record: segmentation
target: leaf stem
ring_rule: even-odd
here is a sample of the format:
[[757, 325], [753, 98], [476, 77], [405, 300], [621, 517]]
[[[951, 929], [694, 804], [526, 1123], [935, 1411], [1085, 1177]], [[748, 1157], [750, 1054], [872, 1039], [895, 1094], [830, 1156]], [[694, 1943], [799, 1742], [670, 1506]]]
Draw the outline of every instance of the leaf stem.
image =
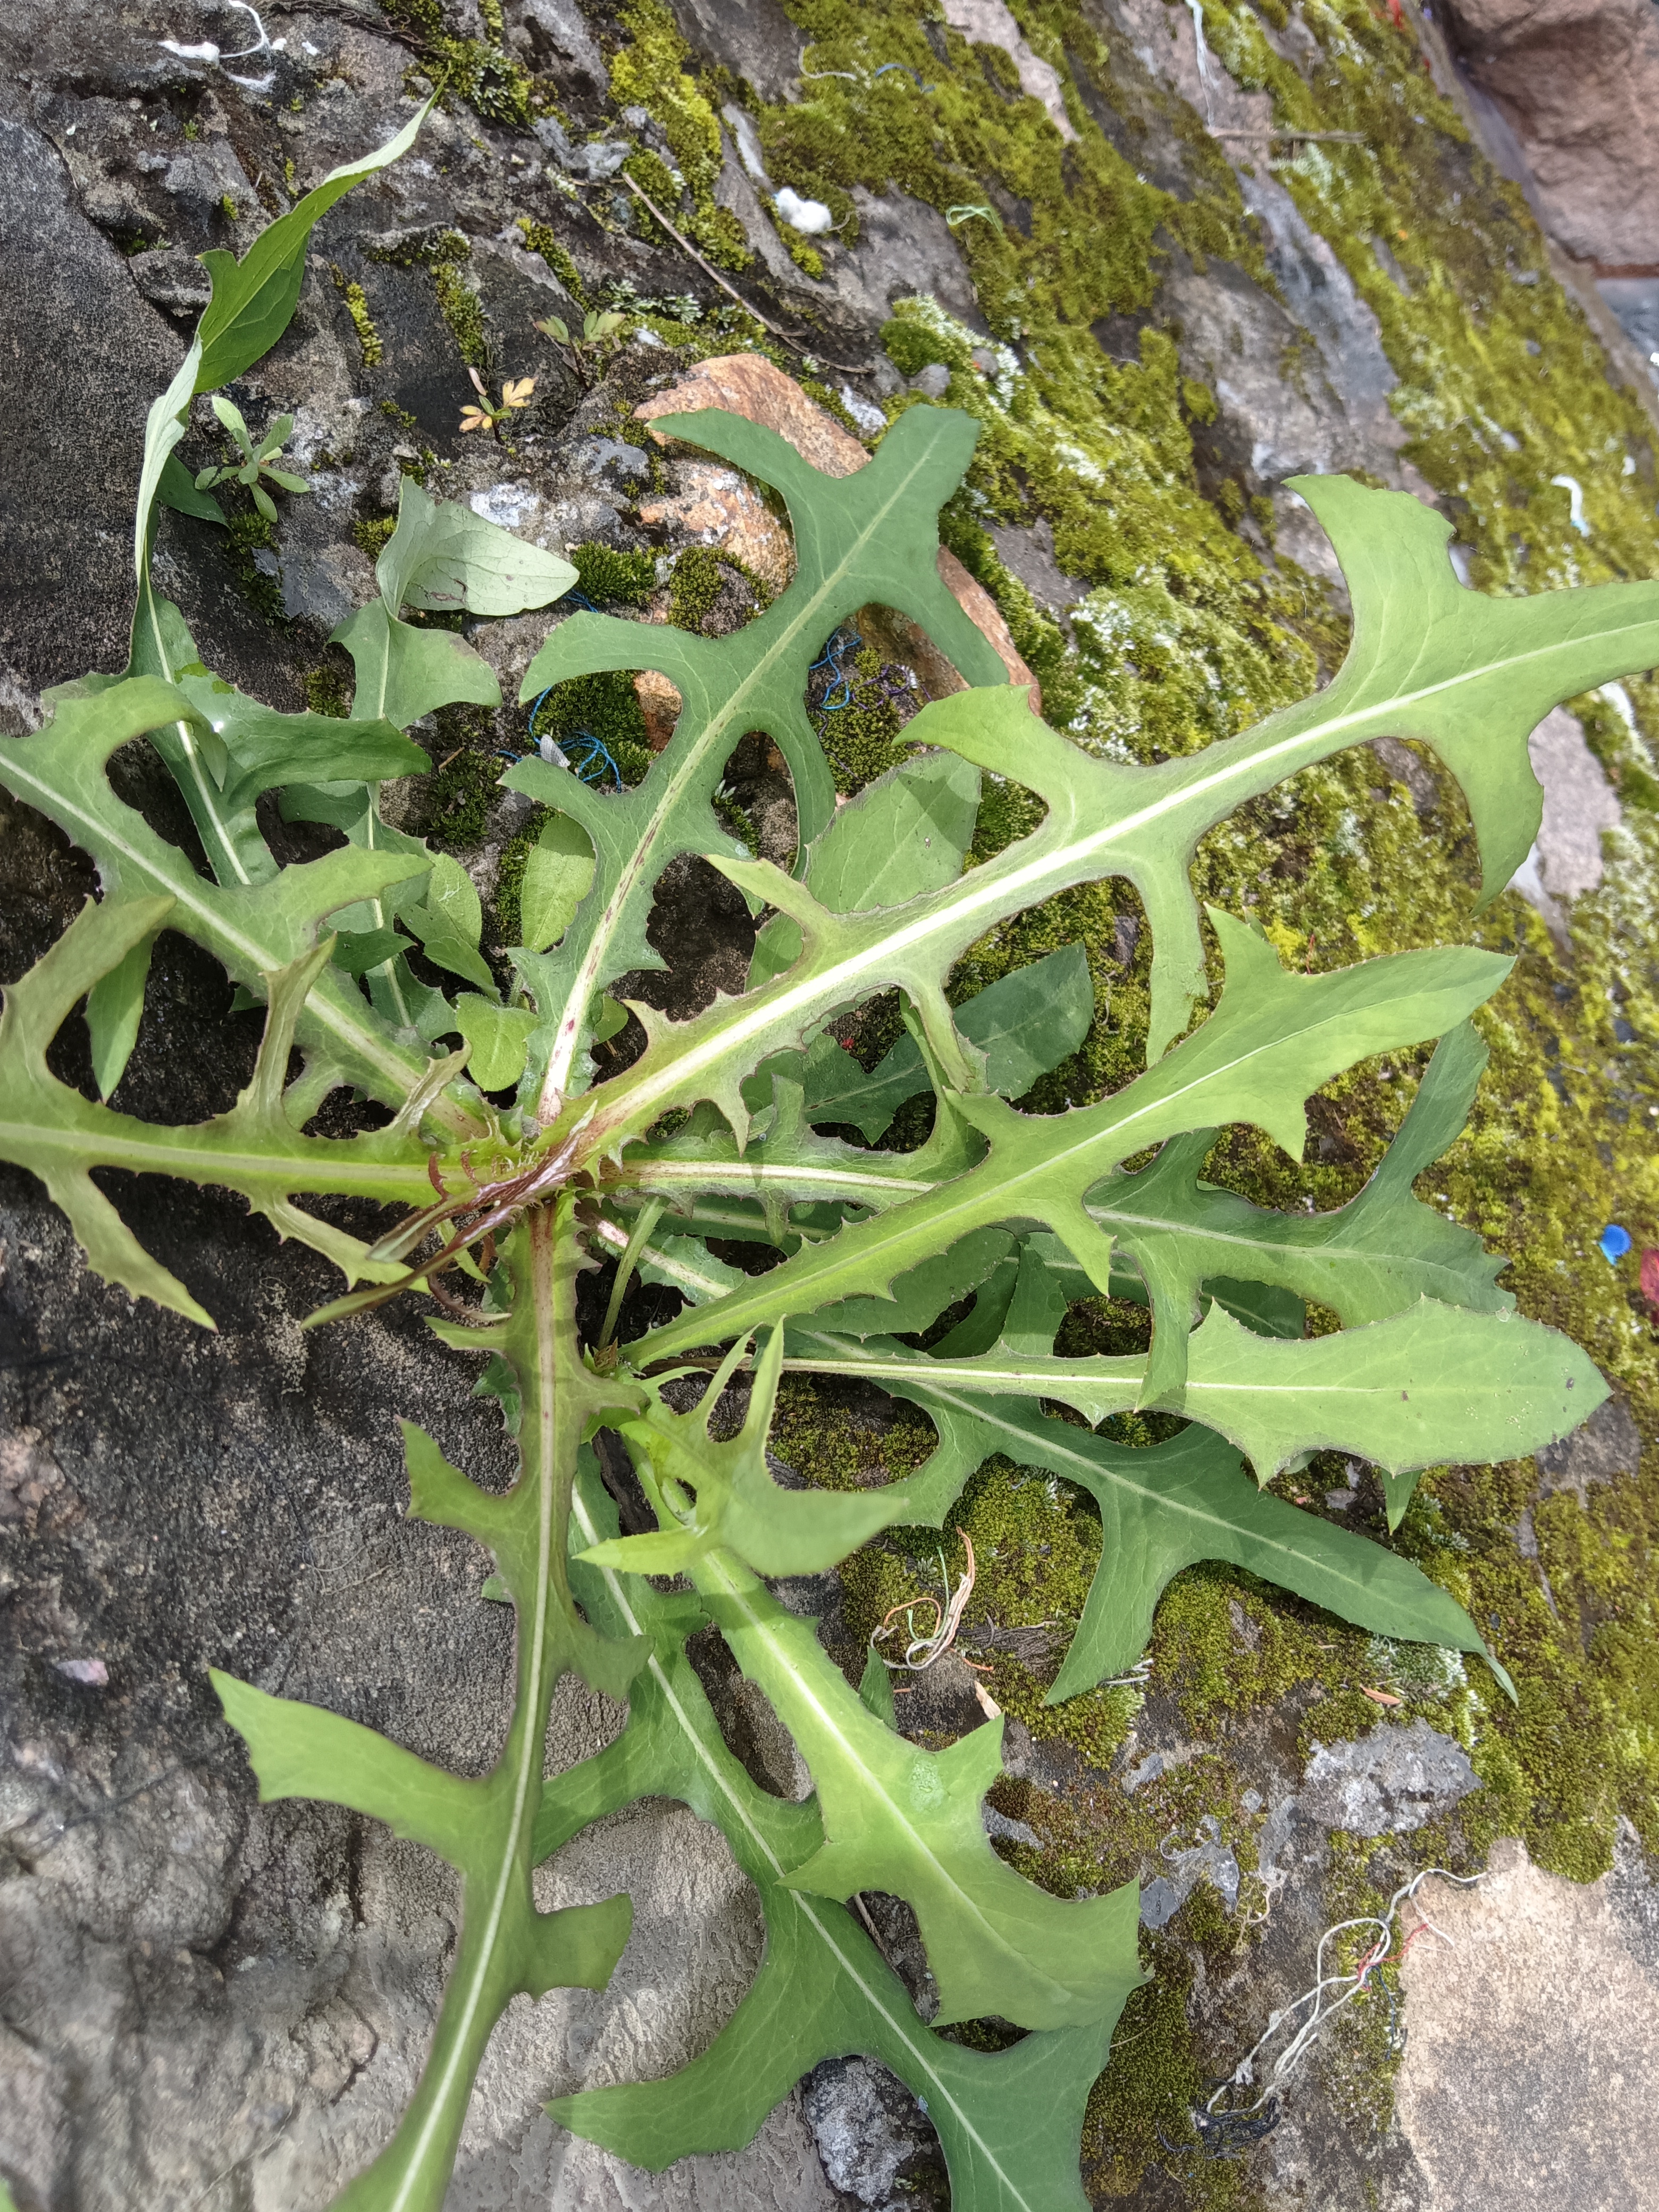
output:
[[475, 2076], [496, 2020], [511, 1996], [527, 1987], [541, 1993], [533, 1963], [537, 1936], [550, 1924], [537, 1913], [531, 1888], [535, 1819], [541, 1798], [545, 1736], [553, 1691], [570, 1658], [577, 1621], [567, 1578], [566, 1540], [579, 1423], [562, 1410], [557, 1374], [559, 1335], [574, 1340], [574, 1280], [557, 1264], [561, 1231], [568, 1237], [568, 1203], [533, 1210], [514, 1238], [510, 1260], [519, 1288], [505, 1348], [522, 1390], [521, 1468], [495, 1547], [518, 1621], [517, 1695], [507, 1745], [489, 1783], [488, 1849], [465, 1874], [462, 1932], [426, 2068], [404, 2118], [380, 2158], [336, 2200], [335, 2212], [441, 2212]]

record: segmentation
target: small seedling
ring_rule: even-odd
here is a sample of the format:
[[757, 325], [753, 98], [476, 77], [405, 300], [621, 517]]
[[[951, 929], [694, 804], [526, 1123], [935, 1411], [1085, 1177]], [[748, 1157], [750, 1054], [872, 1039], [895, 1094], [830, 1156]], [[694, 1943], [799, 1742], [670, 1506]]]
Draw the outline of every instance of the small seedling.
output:
[[537, 320], [533, 326], [556, 343], [563, 352], [582, 382], [590, 382], [605, 355], [611, 349], [626, 318], [616, 310], [587, 311], [580, 336], [574, 334], [562, 319], [554, 314]]
[[267, 523], [276, 524], [278, 512], [266, 486], [272, 483], [290, 494], [307, 494], [312, 488], [300, 477], [275, 466], [275, 459], [292, 433], [295, 417], [288, 413], [274, 419], [257, 447], [239, 408], [221, 395], [213, 396], [214, 412], [241, 450], [242, 462], [201, 470], [194, 480], [198, 491], [233, 479], [250, 490], [256, 507]]
[[470, 367], [467, 373], [479, 398], [462, 407], [459, 428], [463, 434], [488, 429], [501, 438], [500, 424], [514, 410], [525, 409], [532, 404], [536, 381], [534, 376], [507, 380], [502, 384], [501, 403], [492, 401], [489, 389], [475, 368]]

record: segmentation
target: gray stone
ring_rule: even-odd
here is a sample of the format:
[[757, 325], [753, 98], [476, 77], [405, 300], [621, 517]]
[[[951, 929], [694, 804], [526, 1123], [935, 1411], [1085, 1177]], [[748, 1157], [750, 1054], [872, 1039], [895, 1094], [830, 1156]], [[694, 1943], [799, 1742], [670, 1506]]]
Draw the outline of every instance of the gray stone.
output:
[[987, 1833], [994, 1840], [1010, 1842], [1041, 1849], [1042, 1840], [1029, 1824], [1006, 1816], [988, 1802], [981, 1806], [981, 1820]]
[[1004, 564], [1031, 592], [1037, 604], [1047, 611], [1058, 616], [1083, 596], [1085, 586], [1062, 571], [1056, 560], [1052, 525], [1045, 516], [1030, 525], [988, 525], [988, 532]]
[[1066, 113], [1057, 70], [1033, 52], [1005, 0], [944, 0], [945, 20], [974, 43], [998, 46], [1015, 63], [1021, 90], [1042, 104], [1060, 137], [1069, 143], [1077, 136]]
[[[769, 276], [779, 283], [795, 289], [805, 281], [761, 204], [755, 179], [746, 161], [734, 155], [731, 141], [722, 133], [723, 167], [715, 188], [716, 203], [736, 214], [750, 248], [758, 254]], [[753, 126], [743, 117], [750, 139], [753, 137]], [[739, 149], [743, 145], [744, 133], [736, 133]], [[723, 112], [729, 115], [741, 112], [728, 108]]]
[[866, 2207], [885, 2205], [906, 2163], [935, 2146], [937, 2139], [911, 2094], [885, 2068], [869, 2059], [856, 2057], [826, 2060], [806, 2078], [802, 2098], [802, 2111], [817, 2142], [825, 2173], [831, 2185]]
[[1543, 814], [1538, 837], [1511, 883], [1542, 915], [1560, 943], [1571, 941], [1563, 903], [1599, 885], [1605, 866], [1601, 842], [1603, 833], [1618, 828], [1622, 817], [1620, 805], [1576, 718], [1559, 706], [1531, 732], [1528, 750], [1543, 792]]
[[927, 295], [976, 332], [986, 331], [965, 262], [945, 217], [933, 208], [897, 191], [878, 198], [859, 185], [852, 194], [859, 216], [860, 237], [849, 259], [856, 277], [858, 305], [867, 313], [872, 305], [879, 315], [902, 296]]
[[128, 259], [128, 270], [134, 284], [145, 299], [171, 314], [198, 315], [211, 297], [211, 285], [205, 268], [195, 256], [172, 248], [137, 253]]
[[1419, 1717], [1404, 1725], [1383, 1721], [1360, 1740], [1328, 1747], [1316, 1741], [1305, 1768], [1299, 1796], [1300, 1808], [1320, 1825], [1368, 1837], [1412, 1831], [1481, 1786], [1462, 1747]]
[[[12, 376], [0, 416], [0, 483], [7, 550], [6, 592], [0, 605], [0, 665], [27, 691], [93, 669], [125, 665], [131, 592], [131, 533], [145, 412], [175, 371], [184, 347], [161, 316], [137, 292], [121, 258], [79, 210], [59, 155], [21, 115], [0, 107], [0, 260], [7, 276], [0, 298], [0, 348], [8, 362], [36, 362], [37, 373]], [[67, 395], [62, 372], [71, 359], [76, 464], [59, 449]]]
[[1539, 1496], [1570, 1490], [1582, 1505], [1587, 1505], [1589, 1487], [1638, 1473], [1643, 1440], [1627, 1406], [1619, 1398], [1608, 1398], [1577, 1431], [1536, 1455]]
[[556, 75], [581, 81], [601, 94], [609, 88], [609, 75], [597, 42], [575, 0], [519, 0], [508, 11], [510, 17], [516, 17], [531, 55]]
[[1659, 349], [1659, 275], [1634, 278], [1601, 278], [1596, 288], [1642, 356], [1652, 365]]
[[684, 33], [696, 47], [753, 87], [769, 102], [799, 99], [799, 55], [806, 36], [794, 27], [778, 0], [676, 0], [675, 12]]
[[1208, 1881], [1216, 1888], [1230, 1914], [1236, 1909], [1240, 1885], [1240, 1869], [1232, 1847], [1222, 1840], [1218, 1820], [1212, 1815], [1203, 1815], [1197, 1826], [1198, 1843], [1183, 1849], [1170, 1850], [1174, 1838], [1166, 1838], [1159, 1853], [1168, 1871], [1158, 1875], [1143, 1887], [1140, 1899], [1140, 1923], [1153, 1929], [1164, 1927], [1184, 1903], [1200, 1881]]

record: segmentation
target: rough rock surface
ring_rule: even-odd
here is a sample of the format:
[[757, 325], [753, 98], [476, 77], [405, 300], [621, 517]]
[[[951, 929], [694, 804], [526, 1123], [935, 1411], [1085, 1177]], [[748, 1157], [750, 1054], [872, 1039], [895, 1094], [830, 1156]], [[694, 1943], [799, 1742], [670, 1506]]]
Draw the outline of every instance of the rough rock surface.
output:
[[1428, 2179], [1435, 2212], [1486, 2212], [1500, 2205], [1528, 2212], [1622, 2206], [1644, 2212], [1659, 2204], [1659, 2178], [1634, 2118], [1659, 2094], [1659, 1983], [1650, 1940], [1644, 1956], [1620, 1911], [1616, 1875], [1583, 1887], [1534, 1869], [1519, 1841], [1494, 1845], [1489, 1873], [1476, 1888], [1456, 1888], [1431, 1880], [1419, 1894], [1434, 1932], [1414, 1942], [1403, 1970], [1411, 2034], [1396, 2092], [1398, 2125]]
[[[904, 2169], [931, 2150], [937, 2158], [937, 2140], [918, 2111], [915, 2101], [885, 2069], [866, 2059], [854, 2058], [826, 2061], [808, 2077], [802, 2092], [802, 2112], [813, 2132], [830, 2186], [865, 2206], [884, 2206], [894, 2195]], [[914, 2202], [914, 2191], [907, 2187], [903, 2193]]]
[[1369, 1837], [1413, 1830], [1480, 1785], [1462, 1747], [1418, 1719], [1404, 1726], [1382, 1723], [1365, 1738], [1333, 1747], [1315, 1743], [1303, 1780], [1301, 1806], [1322, 1826]]
[[1646, 0], [1447, 0], [1446, 18], [1471, 81], [1496, 106], [1524, 155], [1540, 218], [1570, 254], [1613, 273], [1629, 266], [1650, 271], [1659, 252], [1659, 154], [1651, 125], [1659, 90], [1659, 21]]

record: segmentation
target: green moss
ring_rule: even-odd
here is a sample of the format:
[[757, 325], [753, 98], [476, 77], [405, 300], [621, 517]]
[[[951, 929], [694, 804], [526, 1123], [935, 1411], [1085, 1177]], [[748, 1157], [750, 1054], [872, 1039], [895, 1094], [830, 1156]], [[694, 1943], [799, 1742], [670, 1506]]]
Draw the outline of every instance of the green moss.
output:
[[577, 306], [586, 312], [592, 305], [576, 263], [568, 249], [560, 241], [551, 226], [520, 216], [517, 222], [527, 250], [538, 253], [558, 277]]
[[489, 368], [489, 346], [482, 308], [477, 295], [468, 286], [450, 261], [440, 260], [432, 264], [432, 277], [441, 312], [465, 364], [483, 373]]
[[498, 0], [480, 0], [480, 12], [489, 36], [488, 40], [465, 40], [447, 33], [440, 0], [380, 0], [384, 12], [420, 36], [425, 72], [434, 86], [467, 102], [486, 121], [528, 131], [538, 102], [535, 80], [521, 63], [503, 47], [502, 13]]
[[[716, 205], [714, 194], [722, 162], [719, 120], [707, 97], [685, 67], [690, 52], [668, 8], [659, 0], [632, 0], [621, 11], [620, 21], [631, 39], [611, 58], [611, 98], [619, 107], [635, 104], [646, 108], [662, 129], [677, 173], [649, 150], [637, 149], [625, 165], [652, 199], [714, 264], [734, 270], [746, 267], [751, 259], [741, 225], [730, 211]], [[638, 217], [643, 225], [650, 222], [641, 209]]]
[[601, 544], [589, 542], [570, 548], [568, 556], [577, 570], [578, 586], [584, 594], [600, 605], [642, 605], [657, 585], [655, 556], [648, 550], [623, 551]]
[[349, 719], [354, 685], [343, 654], [335, 652], [330, 658], [306, 672], [302, 686], [307, 710], [312, 713], [339, 719]]
[[901, 1404], [890, 1407], [890, 1420], [884, 1421], [818, 1394], [805, 1378], [786, 1374], [781, 1384], [772, 1432], [772, 1449], [791, 1467], [826, 1488], [848, 1490], [897, 1479], [915, 1470], [931, 1453], [937, 1440], [931, 1425], [918, 1410]]
[[682, 553], [675, 562], [671, 579], [669, 619], [676, 627], [698, 632], [720, 592], [723, 581], [723, 565], [718, 555], [708, 548], [691, 547]]
[[669, 621], [677, 627], [699, 633], [726, 634], [748, 615], [769, 605], [772, 594], [746, 564], [725, 551], [694, 546], [682, 552], [675, 562], [670, 576]]
[[585, 739], [596, 738], [607, 749], [627, 785], [634, 785], [644, 775], [653, 758], [631, 674], [625, 672], [606, 672], [572, 679], [552, 687], [532, 708], [535, 737], [550, 736], [568, 753], [581, 754]]
[[404, 237], [395, 246], [369, 248], [370, 259], [398, 268], [428, 267], [465, 261], [471, 255], [471, 243], [464, 233], [452, 228], [434, 225]]
[[802, 233], [777, 216], [775, 203], [768, 200], [766, 204], [769, 213], [773, 215], [775, 228], [793, 262], [815, 282], [822, 280], [826, 271], [823, 257]]
[[484, 836], [489, 808], [496, 796], [501, 763], [493, 752], [493, 732], [488, 713], [475, 708], [452, 707], [439, 710], [436, 719], [440, 745], [438, 763], [418, 785], [423, 835], [441, 849], [466, 849], [477, 846]]
[[228, 510], [228, 549], [231, 567], [241, 597], [270, 625], [286, 627], [287, 618], [280, 580], [257, 566], [255, 556], [260, 551], [275, 554], [278, 544], [274, 528], [254, 507], [245, 492], [237, 496], [222, 489], [219, 496]]
[[[1211, 2087], [1197, 2053], [1186, 2011], [1193, 1968], [1175, 1943], [1156, 1937], [1142, 1940], [1155, 1977], [1130, 1995], [1115, 2036], [1109, 2063], [1090, 2098], [1082, 2144], [1085, 2175], [1093, 2200], [1110, 2202], [1137, 2194], [1143, 2173], [1154, 2163], [1179, 2171], [1187, 2203], [1220, 2211], [1243, 2200], [1244, 2178], [1235, 2165], [1198, 2159], [1192, 2114]], [[1183, 2158], [1181, 2146], [1194, 2147]]]
[[554, 810], [544, 806], [536, 806], [525, 829], [503, 847], [497, 866], [493, 900], [495, 913], [495, 941], [501, 946], [517, 945], [522, 940], [521, 900], [523, 881], [529, 857]]
[[361, 519], [354, 523], [352, 532], [354, 541], [373, 561], [377, 561], [387, 544], [397, 526], [397, 515], [389, 514], [370, 519]]
[[332, 271], [336, 289], [340, 292], [358, 341], [363, 366], [367, 368], [379, 366], [384, 358], [384, 345], [370, 313], [367, 297], [362, 284], [348, 279], [337, 265]]

